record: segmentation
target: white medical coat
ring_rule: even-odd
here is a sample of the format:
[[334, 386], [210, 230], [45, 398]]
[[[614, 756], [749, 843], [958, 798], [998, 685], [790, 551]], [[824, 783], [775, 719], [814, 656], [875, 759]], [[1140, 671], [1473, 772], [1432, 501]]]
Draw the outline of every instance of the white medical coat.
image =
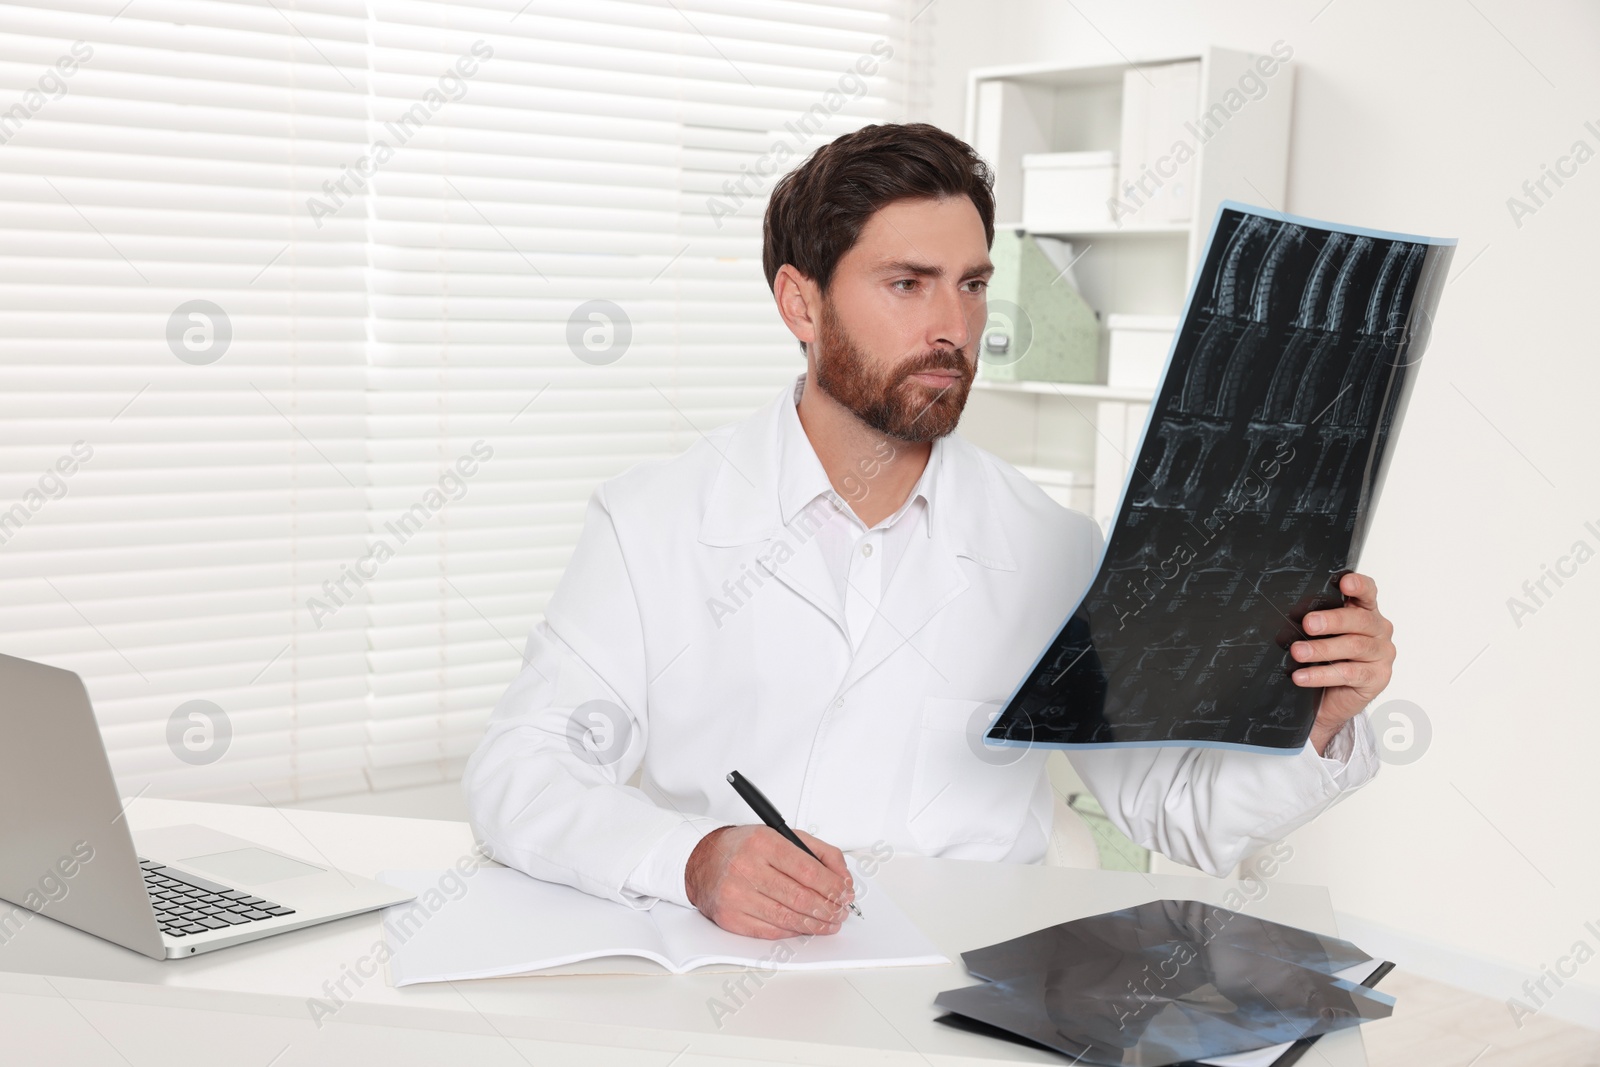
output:
[[[803, 434], [789, 387], [743, 422], [720, 428], [675, 459], [642, 464], [596, 490], [575, 552], [527, 646], [525, 666], [499, 703], [463, 780], [474, 829], [499, 860], [531, 874], [642, 908], [663, 898], [687, 905], [682, 876], [691, 849], [711, 828], [757, 821], [724, 778], [736, 768], [760, 787], [792, 823], [845, 850], [872, 848], [967, 859], [1038, 862], [1052, 829], [1053, 802], [1042, 750], [992, 750], [981, 743], [983, 729], [1056, 632], [1093, 577], [1102, 535], [1090, 517], [1061, 507], [1013, 468], [954, 434], [939, 440], [925, 525], [909, 538], [857, 651], [853, 652], [838, 591], [817, 547], [814, 510], [782, 514], [784, 434]], [[1119, 829], [1143, 846], [1216, 874], [1303, 824], [1376, 773], [1376, 751], [1365, 716], [1357, 716], [1320, 757], [1311, 747], [1290, 755], [1184, 748], [1073, 751], [1068, 758]]]

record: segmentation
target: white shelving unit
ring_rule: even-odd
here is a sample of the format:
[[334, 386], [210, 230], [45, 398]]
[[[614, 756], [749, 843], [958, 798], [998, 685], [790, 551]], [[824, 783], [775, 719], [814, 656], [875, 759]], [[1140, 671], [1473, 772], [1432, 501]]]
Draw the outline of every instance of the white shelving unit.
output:
[[[1076, 231], [1048, 233], [1072, 242], [1077, 260], [1072, 269], [1081, 294], [1099, 314], [1179, 315], [1218, 204], [1228, 198], [1282, 210], [1285, 196], [1293, 87], [1293, 63], [1231, 49], [1207, 48], [1199, 53], [1153, 57], [1131, 64], [1067, 66], [1035, 65], [974, 69], [969, 76], [965, 135], [995, 170], [997, 228], [1021, 228], [1013, 220], [1022, 218], [1022, 155], [1041, 152], [1122, 151], [1124, 79], [1127, 72], [1189, 61], [1200, 64], [1196, 113], [1186, 135], [1195, 159], [1188, 221], [1141, 221], [1137, 216]], [[1119, 496], [1152, 398], [1151, 391], [1092, 384], [986, 381], [979, 377], [961, 427], [967, 438], [1018, 466], [1054, 496], [1108, 524]], [[1105, 382], [1105, 346], [1103, 338], [1100, 381]]]

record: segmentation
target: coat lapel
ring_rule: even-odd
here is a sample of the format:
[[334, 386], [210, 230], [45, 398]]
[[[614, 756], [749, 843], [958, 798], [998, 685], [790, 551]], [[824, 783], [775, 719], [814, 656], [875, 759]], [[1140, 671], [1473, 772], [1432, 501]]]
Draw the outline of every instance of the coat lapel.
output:
[[832, 507], [819, 498], [811, 507], [802, 510], [787, 528], [780, 527], [776, 535], [768, 539], [768, 544], [762, 555], [764, 569], [823, 613], [846, 635], [846, 623], [836, 584], [828, 568], [815, 532], [819, 524], [834, 520]]
[[938, 674], [937, 651], [926, 631], [928, 624], [971, 584], [960, 562], [964, 558], [993, 570], [1015, 570], [1008, 540], [997, 520], [995, 474], [972, 446], [953, 434], [936, 444], [942, 450], [933, 488], [931, 509], [923, 521], [929, 525], [912, 533], [843, 685], [847, 689], [895, 654], [919, 658], [920, 665]]
[[934, 650], [927, 648], [922, 632], [929, 622], [967, 587], [969, 582], [962, 571], [955, 553], [918, 530], [913, 536], [902, 559], [898, 563], [889, 585], [848, 672], [842, 688], [850, 687], [891, 656], [899, 652], [922, 659], [926, 665], [937, 672]]
[[722, 460], [710, 493], [699, 536], [701, 543], [716, 547], [761, 546], [752, 553], [757, 565], [812, 605], [845, 633], [843, 606], [814, 535], [818, 525], [832, 518], [831, 509], [821, 500], [800, 511], [786, 528], [784, 524], [778, 495], [781, 472], [780, 416], [784, 414], [782, 404], [794, 405], [792, 390], [787, 389], [755, 416], [736, 425], [719, 448]]

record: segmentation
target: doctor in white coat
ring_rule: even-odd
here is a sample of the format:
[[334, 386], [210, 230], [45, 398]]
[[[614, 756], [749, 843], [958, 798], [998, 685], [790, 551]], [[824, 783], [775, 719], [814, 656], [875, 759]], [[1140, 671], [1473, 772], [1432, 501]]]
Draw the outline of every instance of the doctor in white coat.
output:
[[[1092, 580], [1101, 534], [1092, 519], [1060, 507], [1010, 466], [953, 434], [974, 375], [994, 225], [988, 171], [965, 143], [928, 125], [869, 127], [828, 144], [777, 185], [768, 204], [764, 258], [780, 316], [806, 349], [806, 372], [750, 418], [714, 431], [678, 458], [640, 465], [596, 490], [573, 557], [464, 777], [474, 829], [501, 862], [639, 908], [665, 900], [696, 907], [728, 930], [764, 937], [836, 932], [853, 893], [840, 850], [869, 849], [1010, 862], [1039, 862], [1051, 837], [1053, 802], [1042, 751], [987, 748], [981, 734]], [[1307, 615], [1296, 658], [1295, 684], [1325, 688], [1310, 743], [1293, 756], [1188, 748], [1072, 752], [1070, 760], [1117, 827], [1139, 844], [1217, 874], [1306, 822], [1376, 773], [1376, 749], [1362, 710], [1387, 683], [1395, 651], [1370, 578], [1350, 573], [1341, 582], [1347, 606]], [[758, 785], [821, 858], [815, 861], [758, 822], [724, 777], [736, 768]]]

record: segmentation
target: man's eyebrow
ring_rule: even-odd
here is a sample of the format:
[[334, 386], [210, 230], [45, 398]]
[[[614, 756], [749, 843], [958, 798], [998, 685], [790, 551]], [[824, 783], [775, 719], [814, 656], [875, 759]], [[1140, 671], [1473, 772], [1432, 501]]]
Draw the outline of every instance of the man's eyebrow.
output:
[[[906, 260], [896, 260], [883, 264], [876, 273], [883, 275], [898, 275], [907, 274], [920, 277], [942, 277], [946, 274], [943, 268], [932, 264]], [[995, 269], [991, 261], [986, 260], [969, 268], [962, 274], [963, 278], [986, 277], [992, 275]]]

